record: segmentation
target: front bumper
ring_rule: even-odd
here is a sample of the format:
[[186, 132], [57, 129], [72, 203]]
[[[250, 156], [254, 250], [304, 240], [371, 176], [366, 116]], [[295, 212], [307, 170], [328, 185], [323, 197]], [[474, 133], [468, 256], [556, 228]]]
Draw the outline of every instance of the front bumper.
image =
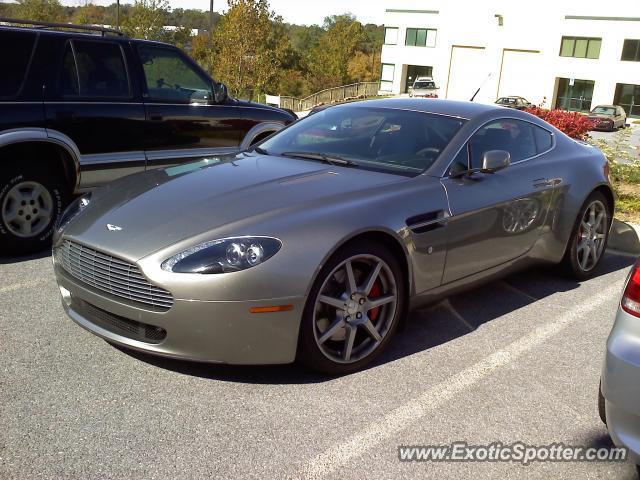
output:
[[594, 124], [593, 129], [592, 127], [593, 130], [604, 131], [608, 131], [614, 128], [615, 123], [612, 121], [608, 120], [604, 120], [590, 119]]
[[[169, 310], [160, 312], [137, 307], [81, 283], [69, 275], [60, 266], [54, 265], [56, 277], [61, 292], [63, 308], [72, 320], [87, 330], [111, 342], [136, 350], [167, 357], [206, 362], [234, 364], [277, 364], [290, 363], [295, 361], [300, 321], [305, 301], [305, 297], [293, 297], [247, 301], [218, 301], [176, 300]], [[293, 305], [292, 310], [273, 313], [250, 313], [251, 307], [262, 307], [268, 305]]]
[[602, 375], [602, 393], [605, 398], [605, 406], [608, 430], [615, 444], [629, 448], [630, 459], [640, 465], [640, 319], [629, 314], [619, 308], [613, 329], [607, 342], [607, 350]]

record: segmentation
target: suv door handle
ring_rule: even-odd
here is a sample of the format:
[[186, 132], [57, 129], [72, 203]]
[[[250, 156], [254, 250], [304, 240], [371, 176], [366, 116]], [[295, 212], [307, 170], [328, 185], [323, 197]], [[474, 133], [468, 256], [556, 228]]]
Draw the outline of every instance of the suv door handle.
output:
[[152, 115], [148, 118], [150, 118], [150, 121], [158, 122], [163, 121], [163, 116], [159, 114], [154, 114], [156, 115]]

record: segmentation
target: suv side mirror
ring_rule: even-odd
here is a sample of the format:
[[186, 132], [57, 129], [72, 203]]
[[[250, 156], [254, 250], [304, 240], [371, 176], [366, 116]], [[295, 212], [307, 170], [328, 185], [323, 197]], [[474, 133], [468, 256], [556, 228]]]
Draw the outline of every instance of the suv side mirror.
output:
[[485, 152], [482, 159], [482, 167], [481, 171], [484, 173], [494, 173], [498, 171], [508, 167], [511, 161], [510, 153], [506, 151], [502, 150], [491, 150]]
[[221, 83], [216, 83], [218, 84], [214, 84], [214, 99], [216, 103], [224, 103], [228, 98], [228, 90], [225, 84]]

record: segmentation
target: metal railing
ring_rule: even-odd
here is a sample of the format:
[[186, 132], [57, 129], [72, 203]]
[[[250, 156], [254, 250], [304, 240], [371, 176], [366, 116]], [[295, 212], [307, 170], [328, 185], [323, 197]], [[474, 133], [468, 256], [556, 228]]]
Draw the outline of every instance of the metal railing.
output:
[[304, 98], [300, 99], [294, 97], [280, 96], [280, 107], [290, 109], [294, 111], [302, 111], [309, 110], [318, 105], [344, 101], [354, 99], [377, 96], [380, 88], [379, 82], [361, 82], [337, 87], [329, 88], [316, 93]]

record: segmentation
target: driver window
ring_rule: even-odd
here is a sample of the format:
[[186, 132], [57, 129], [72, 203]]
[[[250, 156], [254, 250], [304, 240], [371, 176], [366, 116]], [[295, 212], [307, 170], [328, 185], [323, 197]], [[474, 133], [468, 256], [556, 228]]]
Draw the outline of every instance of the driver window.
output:
[[470, 140], [470, 146], [472, 169], [481, 168], [484, 153], [491, 150], [504, 150], [509, 152], [511, 156], [511, 162], [517, 162], [532, 157], [536, 155], [536, 148], [533, 133], [532, 125], [526, 122], [513, 119], [502, 119], [489, 123], [476, 132]]
[[210, 81], [204, 77], [198, 72], [175, 50], [161, 47], [140, 45], [138, 50], [143, 66], [147, 89], [148, 97], [151, 101], [185, 103], [207, 103], [213, 99]]

